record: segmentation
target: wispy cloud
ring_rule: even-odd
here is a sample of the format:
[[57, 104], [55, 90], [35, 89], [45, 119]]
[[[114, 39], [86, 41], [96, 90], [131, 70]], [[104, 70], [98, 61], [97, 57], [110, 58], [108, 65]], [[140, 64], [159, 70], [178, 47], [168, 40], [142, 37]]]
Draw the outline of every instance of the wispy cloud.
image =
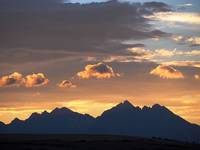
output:
[[186, 4], [181, 4], [177, 6], [189, 7], [193, 6], [193, 4], [191, 3], [184, 3]]
[[200, 15], [199, 13], [185, 12], [157, 12], [152, 15], [146, 16], [144, 17], [152, 20], [165, 21], [165, 22], [178, 23], [193, 24], [200, 25]]
[[200, 61], [190, 61], [186, 60], [184, 61], [174, 61], [164, 62], [161, 64], [174, 66], [187, 67], [193, 67], [200, 68]]
[[140, 59], [152, 59], [158, 57], [171, 57], [175, 55], [176, 53], [176, 49], [172, 50], [162, 49], [151, 50], [142, 48], [128, 48], [127, 50], [131, 52], [135, 55], [135, 58]]
[[42, 86], [48, 84], [49, 80], [47, 79], [43, 73], [40, 73], [28, 75], [24, 77], [23, 76], [21, 73], [15, 72], [9, 75], [2, 76], [0, 79], [0, 87], [8, 87], [15, 86], [20, 87], [18, 86], [33, 87], [37, 87]]
[[70, 81], [68, 80], [62, 80], [61, 82], [56, 85], [60, 88], [75, 88], [78, 86], [74, 84]]
[[177, 10], [185, 10], [189, 7], [192, 7], [194, 5], [191, 3], [183, 3], [185, 4], [181, 4], [177, 5]]
[[200, 37], [196, 37], [186, 36], [178, 35], [174, 35], [170, 38], [173, 40], [181, 44], [189, 44], [191, 46], [200, 46]]
[[[153, 63], [166, 65], [173, 66], [190, 67], [194, 67], [199, 68], [200, 66], [200, 61], [196, 60], [194, 60], [194, 57], [200, 56], [200, 50], [192, 50], [188, 51], [182, 50], [172, 49], [174, 50], [166, 49], [156, 49], [154, 50], [146, 49], [143, 47], [135, 47], [131, 48], [128, 48], [127, 51], [128, 51], [132, 54], [125, 56], [111, 56], [104, 58], [103, 57], [103, 62], [153, 62]], [[181, 60], [177, 58], [180, 58], [181, 57], [179, 56], [183, 56]]]
[[142, 47], [134, 47], [132, 48], [128, 48], [127, 51], [131, 53], [130, 55], [126, 56], [110, 56], [104, 59], [105, 62], [135, 62], [150, 61], [160, 63], [165, 61], [162, 61], [162, 59], [170, 58], [172, 57], [184, 55], [183, 56], [191, 57], [196, 56], [200, 56], [200, 50], [194, 50], [188, 51], [173, 49], [174, 50], [166, 49], [156, 49], [154, 50], [146, 49]]

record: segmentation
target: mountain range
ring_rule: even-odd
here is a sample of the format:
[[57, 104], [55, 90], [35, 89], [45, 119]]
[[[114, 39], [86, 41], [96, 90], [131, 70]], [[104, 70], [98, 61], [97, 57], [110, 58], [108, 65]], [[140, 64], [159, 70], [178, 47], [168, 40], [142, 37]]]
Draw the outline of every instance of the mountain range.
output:
[[76, 112], [64, 107], [62, 108], [56, 108], [49, 113], [45, 111], [41, 113], [33, 113], [29, 118], [25, 120], [21, 120], [17, 118], [7, 125], [0, 121], [0, 133], [14, 133], [37, 134], [89, 134], [124, 135], [132, 136], [149, 137], [155, 137], [171, 139], [183, 141], [196, 142], [200, 143], [200, 126], [191, 123], [187, 121], [175, 114], [167, 108], [158, 104], [156, 104], [151, 107], [144, 106], [142, 109], [133, 105], [127, 100], [126, 100], [121, 103], [108, 110], [104, 111], [101, 115], [95, 118], [87, 114], [83, 114]]

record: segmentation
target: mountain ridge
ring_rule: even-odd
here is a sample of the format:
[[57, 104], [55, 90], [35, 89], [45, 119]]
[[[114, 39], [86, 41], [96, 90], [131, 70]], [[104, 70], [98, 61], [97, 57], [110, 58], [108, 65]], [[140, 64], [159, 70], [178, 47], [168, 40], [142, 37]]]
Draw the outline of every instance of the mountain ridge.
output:
[[45, 111], [41, 113], [33, 113], [26, 120], [22, 120], [15, 118], [11, 123], [6, 125], [0, 122], [0, 133], [56, 133], [79, 134], [102, 134], [121, 135], [125, 135], [147, 137], [155, 137], [166, 138], [185, 141], [191, 141], [200, 142], [200, 126], [189, 122], [185, 120], [168, 109], [167, 107], [156, 104], [151, 107], [145, 106], [142, 108], [135, 106], [127, 100], [125, 100], [117, 105], [105, 111], [99, 116], [95, 118], [88, 114], [82, 114], [71, 110], [65, 107], [60, 108], [56, 108], [50, 112]]

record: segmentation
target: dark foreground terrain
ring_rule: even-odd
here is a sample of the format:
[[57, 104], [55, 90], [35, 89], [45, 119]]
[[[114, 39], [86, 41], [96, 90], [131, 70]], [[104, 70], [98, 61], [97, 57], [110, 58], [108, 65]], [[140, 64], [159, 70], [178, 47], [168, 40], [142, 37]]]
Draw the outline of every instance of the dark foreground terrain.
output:
[[128, 149], [135, 150], [187, 150], [199, 150], [200, 148], [200, 144], [180, 142], [172, 140], [164, 139], [160, 139], [156, 138], [148, 139], [136, 137], [119, 136], [103, 135], [33, 135], [5, 134], [1, 134], [0, 137], [0, 149], [3, 150], [69, 150], [73, 149], [82, 150], [100, 150], [111, 149], [124, 150]]

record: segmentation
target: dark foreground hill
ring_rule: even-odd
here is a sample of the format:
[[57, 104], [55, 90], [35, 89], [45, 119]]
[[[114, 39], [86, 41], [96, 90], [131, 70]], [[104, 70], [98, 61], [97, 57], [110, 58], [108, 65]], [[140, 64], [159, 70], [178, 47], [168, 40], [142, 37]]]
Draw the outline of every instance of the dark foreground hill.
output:
[[200, 126], [190, 123], [175, 114], [165, 107], [160, 105], [156, 104], [151, 107], [146, 107], [141, 108], [133, 106], [130, 102], [126, 101], [119, 104], [112, 108], [102, 113], [102, 115], [96, 118], [86, 114], [81, 114], [73, 111], [67, 108], [57, 108], [49, 113], [45, 111], [41, 114], [37, 113], [33, 113], [28, 119], [24, 120], [14, 119], [11, 123], [7, 125], [0, 123], [0, 133], [7, 133], [46, 134], [93, 134], [116, 135], [123, 135], [145, 137], [151, 138], [156, 137], [179, 140], [182, 141], [196, 142], [200, 143]]
[[3, 150], [112, 150], [167, 150], [198, 150], [200, 149], [200, 145], [183, 142], [174, 141], [172, 140], [153, 138], [151, 139], [135, 137], [120, 136], [102, 135], [63, 135], [65, 134], [57, 135], [10, 135], [6, 134], [8, 135], [0, 135], [0, 148]]

